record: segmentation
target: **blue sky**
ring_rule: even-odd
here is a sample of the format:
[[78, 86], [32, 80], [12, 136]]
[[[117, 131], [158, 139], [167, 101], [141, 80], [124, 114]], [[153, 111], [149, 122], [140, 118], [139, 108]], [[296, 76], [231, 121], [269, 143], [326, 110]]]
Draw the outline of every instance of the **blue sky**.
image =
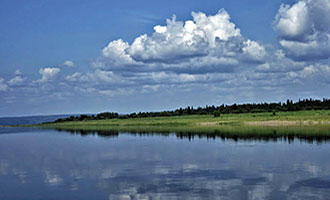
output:
[[115, 111], [121, 113], [170, 109], [188, 105], [201, 106], [213, 104], [273, 101], [283, 101], [288, 99], [329, 97], [330, 71], [329, 61], [330, 53], [330, 0], [270, 1], [259, 0], [239, 1], [214, 1], [208, 0], [198, 1], [101, 1], [34, 0], [28, 1], [0, 0], [0, 116], [47, 114], [62, 113], [92, 113], [106, 111]]

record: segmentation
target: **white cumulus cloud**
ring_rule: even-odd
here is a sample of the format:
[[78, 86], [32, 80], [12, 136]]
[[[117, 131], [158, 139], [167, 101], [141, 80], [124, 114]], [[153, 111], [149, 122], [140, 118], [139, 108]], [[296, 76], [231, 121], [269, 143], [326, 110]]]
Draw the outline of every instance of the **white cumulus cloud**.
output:
[[4, 82], [4, 79], [2, 78], [0, 78], [0, 91], [7, 91], [8, 87]]
[[120, 39], [110, 42], [109, 45], [102, 50], [102, 56], [98, 61], [94, 63], [95, 67], [107, 70], [111, 70], [131, 66], [137, 66], [151, 68], [164, 68], [168, 69], [181, 68], [200, 68], [213, 66], [218, 71], [231, 65], [232, 66], [251, 61], [256, 62], [264, 62], [267, 53], [264, 47], [257, 42], [246, 39], [241, 35], [240, 31], [230, 19], [229, 14], [222, 8], [217, 14], [208, 16], [200, 12], [196, 13], [192, 12], [193, 19], [185, 21], [177, 21], [175, 15], [172, 19], [168, 19], [165, 26], [158, 25], [154, 27], [154, 33], [150, 36], [144, 34], [138, 37], [130, 44]]
[[26, 80], [20, 76], [17, 76], [8, 81], [8, 84], [11, 86], [23, 84], [22, 83]]
[[65, 61], [62, 65], [68, 67], [75, 67], [76, 66], [74, 62], [69, 60]]
[[101, 84], [108, 83], [117, 83], [115, 84], [122, 83], [123, 81], [119, 76], [115, 74], [111, 71], [106, 71], [97, 69], [93, 72], [89, 72], [84, 74], [80, 72], [76, 72], [73, 74], [68, 76], [67, 75], [65, 79], [68, 81], [73, 82], [79, 82], [84, 83], [90, 86], [91, 85]]
[[126, 53], [128, 52], [126, 52], [129, 47], [129, 46], [128, 42], [125, 42], [121, 39], [117, 40], [116, 40], [109, 43], [109, 45], [102, 50], [102, 56], [106, 58], [109, 63], [111, 63], [111, 65], [117, 66], [126, 65], [135, 64], [135, 62], [131, 57], [131, 56]]
[[[298, 79], [310, 79], [314, 78], [317, 80], [324, 79], [324, 80], [329, 82], [330, 81], [328, 77], [330, 77], [330, 66], [326, 65], [318, 64], [314, 64], [316, 65], [310, 65], [303, 68], [302, 70], [298, 71], [292, 71], [287, 73], [287, 74], [289, 78]], [[316, 81], [314, 82], [318, 82], [320, 81]]]
[[252, 61], [261, 61], [265, 60], [266, 56], [267, 56], [267, 52], [265, 48], [257, 42], [249, 40], [248, 40], [244, 42], [244, 46], [243, 46], [242, 50], [245, 56]]
[[20, 76], [18, 75], [22, 75], [21, 71], [18, 69], [15, 71], [15, 75]]
[[70, 75], [68, 75], [65, 79], [68, 81], [72, 81], [72, 82], [76, 81], [80, 81], [82, 76], [84, 75], [80, 72], [75, 72], [74, 74]]
[[42, 68], [39, 70], [39, 74], [43, 77], [38, 81], [41, 82], [45, 82], [50, 81], [56, 78], [56, 77], [59, 73], [61, 70], [58, 68], [54, 68], [48, 67], [50, 68]]
[[282, 4], [275, 18], [274, 27], [280, 38], [280, 45], [287, 51], [288, 55], [297, 60], [309, 60], [326, 59], [330, 58], [330, 0], [301, 0], [292, 5], [288, 5]]

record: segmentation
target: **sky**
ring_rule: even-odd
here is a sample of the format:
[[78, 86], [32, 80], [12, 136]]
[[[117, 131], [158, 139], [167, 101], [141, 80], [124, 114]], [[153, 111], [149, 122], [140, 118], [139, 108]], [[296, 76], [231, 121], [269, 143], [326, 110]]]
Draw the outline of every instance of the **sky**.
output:
[[150, 0], [130, 1], [108, 0], [89, 1], [85, 0], [32, 0], [28, 1], [8, 0], [0, 0], [0, 116], [94, 113], [107, 111], [123, 113], [146, 111], [172, 110], [181, 107], [260, 102], [275, 102], [308, 98], [329, 98], [330, 90], [330, 0], [292, 0], [276, 1], [254, 0], [196, 0], [192, 1], [182, 0], [154, 1]]

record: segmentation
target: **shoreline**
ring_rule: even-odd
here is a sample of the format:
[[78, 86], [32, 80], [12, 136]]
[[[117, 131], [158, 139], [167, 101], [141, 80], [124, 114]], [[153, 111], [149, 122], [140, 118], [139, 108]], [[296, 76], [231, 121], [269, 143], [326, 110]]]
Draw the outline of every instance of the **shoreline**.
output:
[[328, 111], [307, 111], [285, 112], [277, 113], [276, 117], [270, 113], [224, 114], [219, 117], [215, 117], [210, 115], [196, 115], [169, 117], [159, 117], [139, 118], [121, 119], [99, 120], [93, 120], [53, 123], [42, 124], [37, 126], [41, 128], [58, 130], [59, 131], [66, 131], [72, 133], [78, 133], [82, 135], [91, 134], [109, 135], [121, 133], [152, 134], [169, 134], [207, 136], [214, 136], [234, 138], [252, 138], [256, 137], [269, 138], [290, 137], [315, 138], [330, 138], [330, 110]]
[[166, 117], [156, 117], [138, 118], [118, 119], [96, 120], [70, 121], [64, 122], [54, 122], [31, 125], [3, 126], [1, 127], [36, 127], [50, 129], [72, 130], [103, 131], [119, 131], [162, 132], [211, 132], [220, 130], [220, 131], [224, 130], [228, 132], [251, 132], [252, 129], [256, 129], [266, 131], [274, 129], [281, 129], [280, 131], [287, 129], [293, 132], [316, 132], [313, 130], [325, 132], [330, 135], [330, 110], [324, 110], [320, 111], [305, 111], [279, 112], [274, 115], [270, 112], [264, 113], [225, 114], [223, 114], [219, 117], [215, 117], [211, 115], [190, 115]]

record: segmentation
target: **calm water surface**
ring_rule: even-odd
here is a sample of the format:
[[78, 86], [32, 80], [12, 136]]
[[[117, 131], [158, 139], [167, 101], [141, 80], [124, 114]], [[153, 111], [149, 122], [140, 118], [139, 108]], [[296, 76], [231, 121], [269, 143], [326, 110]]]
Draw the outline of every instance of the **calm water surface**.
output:
[[308, 143], [297, 140], [290, 142], [285, 140], [271, 141], [254, 140], [256, 141], [235, 141], [228, 139], [216, 139], [196, 138], [192, 140], [182, 139], [175, 136], [150, 135], [140, 136], [127, 133], [121, 133], [114, 137], [100, 137], [96, 135], [89, 135], [85, 136], [52, 130], [1, 128], [0, 133], [0, 200], [31, 199], [128, 199], [268, 199], [330, 199], [330, 146], [327, 142], [321, 143]]

